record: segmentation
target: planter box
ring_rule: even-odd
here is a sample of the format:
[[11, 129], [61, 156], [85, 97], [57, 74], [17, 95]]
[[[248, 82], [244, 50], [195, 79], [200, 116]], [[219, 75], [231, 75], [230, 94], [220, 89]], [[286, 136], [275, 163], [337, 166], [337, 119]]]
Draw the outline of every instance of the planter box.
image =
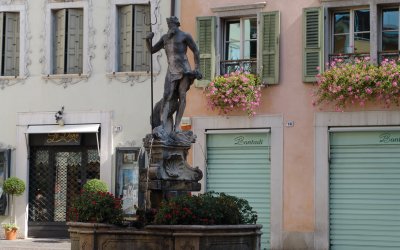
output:
[[189, 249], [198, 250], [206, 249], [219, 250], [260, 250], [261, 225], [224, 225], [212, 226], [194, 225], [190, 226], [186, 225], [178, 225], [174, 226], [164, 225], [153, 225], [147, 226], [143, 229], [125, 228], [117, 227], [112, 225], [95, 223], [90, 223], [68, 222], [71, 241], [71, 250], [83, 250], [87, 249], [110, 250], [146, 249], [151, 250], [185, 250]]

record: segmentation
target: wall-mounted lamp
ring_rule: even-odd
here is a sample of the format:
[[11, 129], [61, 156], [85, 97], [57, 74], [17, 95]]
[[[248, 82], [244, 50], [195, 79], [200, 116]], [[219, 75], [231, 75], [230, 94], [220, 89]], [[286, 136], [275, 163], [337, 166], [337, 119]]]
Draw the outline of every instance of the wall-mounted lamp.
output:
[[61, 110], [57, 111], [55, 115], [56, 123], [61, 126], [65, 125], [64, 124], [63, 115], [64, 110], [64, 106], [62, 106]]

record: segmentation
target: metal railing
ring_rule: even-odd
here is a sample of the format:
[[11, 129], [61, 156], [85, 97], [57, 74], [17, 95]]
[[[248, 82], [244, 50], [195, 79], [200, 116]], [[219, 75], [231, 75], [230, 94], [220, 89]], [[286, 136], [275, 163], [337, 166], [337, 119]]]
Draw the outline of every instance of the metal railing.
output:
[[329, 54], [329, 63], [333, 62], [334, 61], [341, 60], [344, 62], [351, 62], [355, 60], [356, 59], [364, 59], [371, 56], [370, 55], [369, 53], [347, 53], [345, 54]]
[[398, 60], [400, 57], [400, 51], [383, 51], [378, 53], [378, 63], [380, 64], [383, 60], [387, 59], [392, 60]]
[[257, 60], [255, 59], [241, 59], [239, 60], [229, 60], [221, 61], [220, 65], [221, 67], [221, 74], [225, 74], [240, 70], [246, 71], [255, 74], [257, 74]]

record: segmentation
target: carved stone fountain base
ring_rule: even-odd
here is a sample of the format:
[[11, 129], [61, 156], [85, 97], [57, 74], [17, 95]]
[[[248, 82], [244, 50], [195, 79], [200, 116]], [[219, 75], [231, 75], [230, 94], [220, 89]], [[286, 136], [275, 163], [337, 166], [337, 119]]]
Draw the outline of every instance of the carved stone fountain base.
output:
[[152, 139], [151, 135], [148, 135], [144, 140], [144, 144], [150, 163], [149, 168], [140, 168], [140, 188], [141, 192], [147, 192], [146, 198], [151, 204], [151, 208], [157, 208], [163, 199], [168, 198], [172, 191], [184, 192], [197, 191], [201, 191], [201, 185], [198, 181], [202, 179], [203, 175], [202, 171], [198, 167], [192, 168], [187, 161], [188, 152], [191, 146], [191, 143], [186, 143], [171, 145], [167, 142], [162, 140]]

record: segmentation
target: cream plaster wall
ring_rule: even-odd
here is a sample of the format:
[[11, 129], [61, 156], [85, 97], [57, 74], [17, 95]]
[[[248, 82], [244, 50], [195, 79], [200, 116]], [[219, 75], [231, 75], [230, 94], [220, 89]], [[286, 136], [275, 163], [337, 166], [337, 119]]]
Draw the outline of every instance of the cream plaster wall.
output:
[[[87, 46], [90, 53], [85, 62], [90, 75], [87, 79], [75, 76], [71, 79], [76, 84], [64, 83], [62, 79], [50, 77], [46, 79], [48, 56], [46, 51], [48, 31], [45, 26], [46, 20], [46, 9], [51, 2], [47, 0], [0, 0], [0, 11], [17, 5], [17, 9], [25, 8], [27, 17], [26, 28], [27, 33], [26, 37], [20, 36], [27, 48], [20, 55], [27, 55], [27, 77], [21, 76], [10, 81], [5, 77], [0, 77], [0, 119], [1, 123], [0, 138], [0, 145], [9, 145], [14, 149], [12, 155], [12, 174], [28, 181], [26, 167], [26, 145], [20, 141], [18, 129], [19, 122], [18, 117], [22, 114], [30, 119], [24, 121], [24, 124], [55, 123], [54, 114], [64, 106], [65, 124], [88, 122], [91, 118], [83, 114], [108, 114], [108, 128], [104, 132], [109, 139], [105, 140], [109, 152], [104, 154], [101, 167], [105, 174], [100, 177], [110, 184], [112, 192], [114, 188], [113, 176], [115, 164], [115, 147], [124, 146], [132, 146], [141, 147], [142, 139], [150, 130], [150, 74], [143, 74], [136, 80], [128, 81], [134, 78], [132, 75], [109, 79], [112, 72], [108, 72], [109, 58], [109, 53], [116, 44], [109, 41], [110, 31], [110, 5], [124, 3], [149, 3], [142, 0], [89, 0], [75, 1], [67, 4], [81, 4], [87, 8], [88, 18], [88, 26], [92, 26], [92, 30], [85, 30], [85, 36], [88, 36]], [[152, 14], [156, 13], [158, 23], [153, 26], [153, 30], [156, 34], [155, 39], [167, 30], [165, 20], [170, 14], [170, 1], [151, 0], [152, 6]], [[162, 95], [164, 79], [166, 68], [165, 56], [162, 52], [153, 56], [157, 69], [154, 84], [154, 102], [158, 101]], [[26, 238], [26, 225], [23, 221], [27, 219], [27, 197], [23, 196], [17, 200], [21, 206], [17, 212], [18, 223], [22, 226], [21, 236]], [[122, 126], [122, 131], [117, 133], [113, 132], [113, 126]], [[0, 222], [7, 221], [8, 217], [0, 217]], [[77, 120], [71, 117], [82, 117]]]

